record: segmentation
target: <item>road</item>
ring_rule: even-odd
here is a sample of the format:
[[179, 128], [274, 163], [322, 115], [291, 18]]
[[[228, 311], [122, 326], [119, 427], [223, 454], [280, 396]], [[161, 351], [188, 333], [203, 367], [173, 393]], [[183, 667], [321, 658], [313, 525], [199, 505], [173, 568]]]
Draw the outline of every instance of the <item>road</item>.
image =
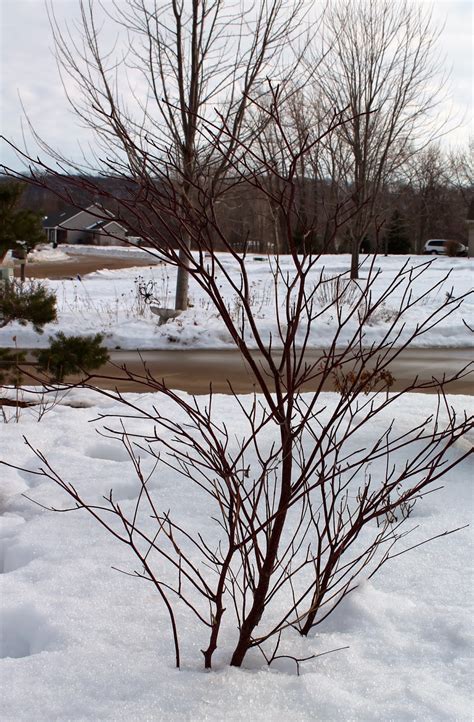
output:
[[[251, 393], [254, 389], [254, 377], [236, 350], [173, 350], [171, 351], [146, 351], [141, 353], [141, 358], [136, 352], [124, 351], [112, 351], [110, 362], [97, 372], [114, 378], [100, 380], [99, 386], [110, 389], [116, 386], [122, 391], [145, 391], [150, 389], [127, 380], [120, 367], [125, 365], [130, 371], [140, 374], [144, 373], [143, 363], [154, 378], [159, 380], [163, 379], [170, 388], [181, 390], [196, 394], [207, 393], [211, 384], [215, 393], [230, 393], [230, 384], [236, 393]], [[448, 376], [453, 375], [473, 360], [473, 350], [468, 348], [448, 349], [405, 349], [389, 368], [396, 381], [391, 390], [400, 390], [412, 382], [418, 374], [420, 381], [429, 381], [434, 377], [441, 381], [444, 373]], [[474, 395], [474, 373], [471, 372], [469, 376], [451, 383], [446, 388], [447, 393], [466, 394]], [[318, 359], [321, 351], [313, 350], [306, 355], [308, 363]], [[304, 391], [314, 391], [319, 382], [318, 378], [304, 386]], [[324, 390], [333, 390], [334, 384], [329, 380], [324, 386]]]

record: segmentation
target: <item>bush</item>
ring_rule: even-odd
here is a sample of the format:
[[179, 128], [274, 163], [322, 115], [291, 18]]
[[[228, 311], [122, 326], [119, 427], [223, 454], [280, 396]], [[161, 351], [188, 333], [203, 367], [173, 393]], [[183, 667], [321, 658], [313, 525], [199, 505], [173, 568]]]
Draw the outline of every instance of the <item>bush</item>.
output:
[[49, 375], [57, 382], [62, 382], [66, 376], [82, 372], [89, 372], [98, 368], [108, 361], [109, 355], [106, 348], [102, 346], [103, 335], [99, 334], [92, 336], [67, 336], [60, 331], [53, 340], [51, 339], [50, 348], [36, 352], [38, 369]]
[[325, 310], [335, 305], [338, 309], [345, 305], [350, 309], [361, 302], [361, 292], [356, 282], [352, 281], [344, 275], [332, 276], [322, 273], [315, 290], [315, 298], [319, 306]]
[[14, 280], [0, 285], [0, 328], [15, 320], [24, 325], [31, 322], [36, 332], [41, 334], [45, 324], [55, 321], [57, 316], [55, 295], [46, 288], [42, 283], [34, 281], [24, 283]]
[[375, 369], [354, 369], [348, 372], [344, 371], [341, 364], [333, 371], [334, 389], [345, 398], [362, 394], [367, 395], [381, 387], [388, 392], [393, 385], [395, 380], [390, 371], [386, 370], [378, 371]]
[[447, 256], [453, 258], [453, 257], [457, 257], [459, 250], [460, 247], [458, 242], [454, 240], [447, 240], [445, 244], [445, 248]]

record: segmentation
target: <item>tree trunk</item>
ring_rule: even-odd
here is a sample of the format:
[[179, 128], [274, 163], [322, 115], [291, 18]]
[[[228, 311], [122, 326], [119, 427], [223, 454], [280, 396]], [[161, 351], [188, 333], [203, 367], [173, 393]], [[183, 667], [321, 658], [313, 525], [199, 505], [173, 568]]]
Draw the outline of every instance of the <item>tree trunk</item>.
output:
[[277, 557], [281, 538], [286, 519], [291, 493], [291, 480], [293, 460], [292, 451], [291, 434], [287, 431], [288, 436], [283, 445], [284, 450], [282, 471], [281, 490], [277, 514], [268, 544], [265, 559], [260, 572], [259, 579], [254, 595], [252, 607], [249, 613], [242, 623], [238, 642], [231, 659], [231, 666], [240, 667], [247, 652], [251, 645], [253, 631], [259, 623], [265, 609], [270, 581]]
[[[176, 310], [186, 310], [188, 307], [188, 298], [189, 276], [188, 268], [189, 266], [189, 258], [184, 250], [180, 250], [179, 254], [180, 266], [178, 267], [176, 288], [175, 307]], [[189, 250], [191, 247], [190, 239], [187, 243]]]
[[[241, 628], [238, 642], [231, 659], [231, 666], [240, 667], [247, 652], [251, 644], [252, 635], [253, 631], [258, 624], [265, 608], [267, 594], [270, 582], [272, 572], [279, 546], [282, 531], [285, 523], [286, 515], [286, 510], [276, 519], [266, 557], [260, 576], [260, 580], [254, 595], [254, 599], [252, 607]], [[284, 508], [286, 509], [289, 496], [284, 503]]]
[[351, 261], [351, 265], [350, 276], [351, 280], [357, 280], [359, 277], [359, 239], [353, 239], [352, 244]]

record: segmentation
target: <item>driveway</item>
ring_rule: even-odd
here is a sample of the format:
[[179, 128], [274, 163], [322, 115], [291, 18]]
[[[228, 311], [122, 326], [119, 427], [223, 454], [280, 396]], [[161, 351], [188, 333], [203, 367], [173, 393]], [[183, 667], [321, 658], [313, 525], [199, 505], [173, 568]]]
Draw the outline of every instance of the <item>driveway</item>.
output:
[[[139, 267], [155, 265], [160, 261], [153, 263], [151, 258], [144, 260], [133, 258], [119, 257], [100, 255], [70, 255], [69, 260], [63, 261], [26, 263], [25, 278], [40, 279], [46, 278], [59, 280], [64, 279], [74, 278], [78, 275], [83, 276], [87, 274], [98, 270], [107, 269], [111, 270], [132, 267]], [[15, 263], [15, 276], [20, 277], [20, 265]]]

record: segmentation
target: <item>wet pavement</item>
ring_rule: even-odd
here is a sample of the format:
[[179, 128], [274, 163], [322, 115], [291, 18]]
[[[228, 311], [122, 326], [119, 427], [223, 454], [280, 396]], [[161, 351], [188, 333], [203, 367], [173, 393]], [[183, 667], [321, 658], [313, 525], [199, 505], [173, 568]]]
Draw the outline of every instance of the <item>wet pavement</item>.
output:
[[[150, 391], [147, 386], [128, 379], [121, 367], [125, 366], [131, 372], [144, 376], [147, 372], [158, 381], [164, 380], [168, 387], [196, 394], [208, 393], [211, 386], [215, 393], [251, 393], [256, 390], [254, 377], [249, 367], [242, 359], [239, 352], [232, 350], [174, 350], [170, 351], [145, 351], [140, 353], [128, 351], [111, 351], [111, 361], [97, 372], [112, 378], [96, 380], [102, 388], [117, 388], [121, 391]], [[410, 385], [418, 375], [418, 382], [429, 382], [434, 378], [440, 381], [457, 373], [474, 359], [473, 349], [464, 348], [450, 349], [432, 349], [406, 349], [390, 364], [389, 369], [395, 380], [391, 390], [397, 391]], [[474, 394], [474, 371], [468, 375], [445, 386], [445, 393]], [[305, 362], [317, 363], [322, 351], [314, 349], [305, 353]], [[314, 391], [319, 385], [321, 377], [317, 377], [302, 386], [303, 391]], [[334, 379], [330, 378], [323, 385], [324, 390], [334, 390]]]

